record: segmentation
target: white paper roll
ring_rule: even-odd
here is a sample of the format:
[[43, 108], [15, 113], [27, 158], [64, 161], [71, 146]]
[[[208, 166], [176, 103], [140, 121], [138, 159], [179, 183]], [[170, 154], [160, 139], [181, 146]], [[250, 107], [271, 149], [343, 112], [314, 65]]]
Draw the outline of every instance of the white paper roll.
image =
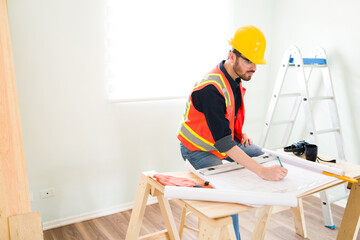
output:
[[267, 205], [278, 206], [282, 206], [297, 207], [297, 198], [295, 194], [287, 193], [281, 193], [259, 192], [232, 190], [211, 189], [205, 188], [198, 188], [169, 186], [165, 186], [164, 197], [169, 198], [183, 199], [190, 200], [199, 200], [208, 201], [223, 202], [236, 203], [253, 206], [260, 206]]
[[332, 167], [314, 162], [309, 161], [298, 157], [289, 155], [284, 153], [274, 151], [266, 149], [262, 149], [264, 152], [276, 158], [277, 156], [282, 160], [280, 161], [285, 162], [296, 166], [305, 168], [309, 170], [311, 170], [322, 173], [322, 171], [324, 171], [332, 173], [339, 175], [345, 175], [345, 171], [341, 169], [334, 167]]

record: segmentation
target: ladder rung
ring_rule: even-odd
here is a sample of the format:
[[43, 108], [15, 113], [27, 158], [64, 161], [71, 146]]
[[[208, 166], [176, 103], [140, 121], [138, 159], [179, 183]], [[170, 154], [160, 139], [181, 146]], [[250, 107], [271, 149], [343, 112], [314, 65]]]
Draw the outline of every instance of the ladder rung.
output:
[[322, 96], [318, 97], [315, 97], [309, 98], [314, 101], [323, 100], [330, 100], [334, 99], [334, 96]]
[[317, 134], [322, 134], [332, 132], [338, 132], [341, 130], [338, 128], [333, 128], [331, 129], [318, 130], [314, 132]]
[[[323, 68], [328, 66], [326, 65], [311, 64], [305, 64], [307, 65], [303, 65], [305, 69], [306, 68], [308, 67], [315, 68]], [[287, 66], [291, 67], [295, 67], [295, 64], [293, 63], [289, 63], [289, 65]], [[299, 64], [298, 67], [300, 66]]]
[[301, 93], [282, 93], [284, 94], [280, 94], [279, 97], [292, 97], [301, 96]]
[[285, 120], [281, 121], [274, 122], [270, 125], [279, 125], [292, 123], [295, 121], [293, 120]]
[[[322, 58], [303, 58], [303, 64], [306, 65], [326, 65], [327, 63], [326, 64], [326, 59]], [[294, 59], [295, 58], [290, 58], [289, 60], [289, 64], [295, 64]]]

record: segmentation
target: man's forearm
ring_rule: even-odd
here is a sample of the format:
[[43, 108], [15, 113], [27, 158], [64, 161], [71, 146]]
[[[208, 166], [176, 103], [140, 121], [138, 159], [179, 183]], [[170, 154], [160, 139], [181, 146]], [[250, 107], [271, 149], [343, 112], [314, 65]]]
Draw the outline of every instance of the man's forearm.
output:
[[242, 150], [236, 145], [229, 150], [225, 152], [231, 159], [248, 169], [256, 174], [260, 176], [261, 174], [261, 169], [264, 167], [256, 161], [250, 157]]

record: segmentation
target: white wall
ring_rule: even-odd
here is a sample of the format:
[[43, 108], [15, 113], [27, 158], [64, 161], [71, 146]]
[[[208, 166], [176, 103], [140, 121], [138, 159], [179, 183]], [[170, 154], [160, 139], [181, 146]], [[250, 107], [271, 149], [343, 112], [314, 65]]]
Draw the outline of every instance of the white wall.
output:
[[[44, 1], [9, 1], [8, 6], [16, 75], [30, 190], [33, 195], [32, 209], [41, 211], [43, 221], [48, 221], [120, 205], [133, 201], [141, 172], [153, 169], [159, 171], [172, 171], [185, 169], [179, 151], [179, 144], [176, 138], [176, 132], [184, 106], [183, 101], [140, 103], [114, 104], [108, 102], [105, 89], [104, 1]], [[47, 199], [40, 199], [39, 190], [55, 187], [56, 197]]]
[[[41, 211], [43, 221], [46, 222], [128, 203], [134, 200], [140, 173], [147, 170], [174, 171], [185, 169], [179, 152], [176, 132], [184, 106], [184, 100], [140, 103], [115, 104], [109, 103], [105, 92], [104, 1], [89, 0], [61, 1], [33, 0], [13, 0], [8, 2], [10, 26], [27, 165], [30, 189], [33, 195], [32, 209]], [[353, 19], [360, 4], [355, 1], [347, 1], [340, 3], [333, 1], [300, 1], [236, 1], [236, 25], [253, 24], [262, 29], [267, 37], [268, 43], [267, 57], [269, 64], [258, 67], [258, 71], [250, 83], [246, 84], [248, 90], [246, 101], [247, 114], [246, 131], [255, 141], [260, 138], [268, 102], [281, 57], [287, 46], [294, 43], [306, 49], [316, 45], [323, 45], [329, 53], [343, 129], [346, 136], [346, 153], [351, 162], [359, 162], [359, 153], [355, 150], [359, 143], [359, 130], [356, 120], [359, 116], [359, 98], [354, 97], [360, 93], [359, 72], [356, 61], [360, 51], [355, 44], [359, 42], [359, 19]], [[56, 196], [48, 199], [39, 199], [39, 190], [54, 187]], [[312, 11], [309, 5], [316, 6]], [[310, 12], [303, 16], [305, 10]]]

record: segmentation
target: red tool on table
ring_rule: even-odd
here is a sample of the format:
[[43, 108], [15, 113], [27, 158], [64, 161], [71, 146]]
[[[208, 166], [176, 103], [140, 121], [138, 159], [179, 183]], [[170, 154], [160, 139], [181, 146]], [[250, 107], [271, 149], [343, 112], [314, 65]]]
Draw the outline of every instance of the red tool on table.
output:
[[193, 180], [185, 178], [175, 177], [170, 175], [156, 174], [152, 177], [156, 180], [164, 185], [168, 186], [172, 186], [191, 187], [209, 188], [213, 188], [212, 187], [207, 180], [202, 184], [198, 183]]

